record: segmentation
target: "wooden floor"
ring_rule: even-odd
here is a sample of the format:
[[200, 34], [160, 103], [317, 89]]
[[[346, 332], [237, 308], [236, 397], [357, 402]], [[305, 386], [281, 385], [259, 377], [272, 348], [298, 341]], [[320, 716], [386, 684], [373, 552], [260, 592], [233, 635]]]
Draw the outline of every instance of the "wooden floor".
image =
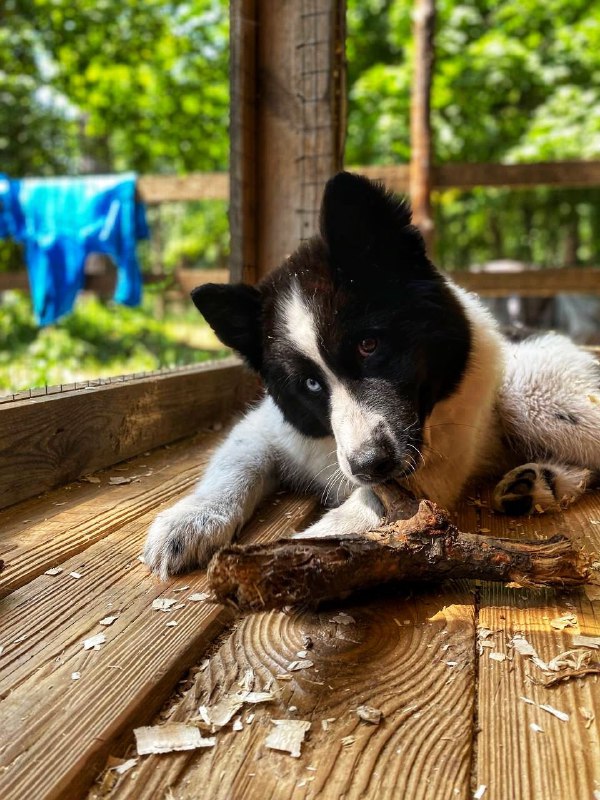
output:
[[[522, 633], [544, 662], [574, 647], [573, 636], [600, 636], [600, 602], [582, 593], [560, 595], [465, 582], [428, 589], [397, 587], [342, 605], [349, 618], [336, 618], [340, 608], [235, 617], [231, 611], [188, 597], [207, 588], [203, 571], [161, 585], [138, 559], [149, 523], [158, 510], [189, 490], [222, 433], [207, 431], [192, 440], [160, 450], [98, 474], [99, 482], [78, 482], [0, 513], [0, 555], [7, 565], [0, 577], [0, 796], [5, 800], [86, 797], [137, 800], [357, 798], [528, 800], [596, 800], [600, 795], [600, 679], [594, 675], [545, 688], [543, 671], [508, 645], [514, 634]], [[275, 701], [242, 710], [236, 731], [229, 725], [216, 733], [215, 747], [175, 754], [143, 756], [123, 775], [113, 768], [135, 755], [133, 729], [140, 725], [189, 720], [201, 704], [211, 705], [242, 687], [275, 692]], [[460, 527], [516, 537], [544, 537], [558, 531], [567, 533], [592, 553], [600, 551], [600, 495], [590, 496], [567, 513], [517, 520], [490, 515], [485, 495], [459, 510]], [[244, 535], [245, 540], [269, 540], [299, 527], [318, 512], [312, 499], [278, 494], [260, 509]], [[277, 719], [307, 720], [311, 725], [299, 758], [266, 748], [265, 740]], [[361, 720], [355, 710], [364, 703], [384, 712], [379, 726]], [[287, 668], [305, 650], [314, 665], [294, 672]], [[153, 610], [152, 601], [159, 597], [178, 600], [169, 612]], [[97, 649], [84, 649], [83, 641], [102, 632], [107, 640]], [[573, 614], [575, 625], [558, 631], [550, 621]], [[558, 719], [541, 704], [565, 713], [569, 720]], [[108, 479], [134, 477], [134, 481], [114, 486]], [[107, 617], [116, 617], [110, 626], [98, 624]]]

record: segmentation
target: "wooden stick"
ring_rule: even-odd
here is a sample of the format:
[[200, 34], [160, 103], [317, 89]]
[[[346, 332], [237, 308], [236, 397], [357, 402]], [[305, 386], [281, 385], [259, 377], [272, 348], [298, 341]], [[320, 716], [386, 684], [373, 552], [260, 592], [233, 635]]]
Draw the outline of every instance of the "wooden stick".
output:
[[[518, 541], [460, 532], [451, 521], [447, 512], [428, 501], [422, 501], [413, 516], [386, 524], [380, 529], [357, 535], [282, 540], [267, 544], [228, 547], [216, 554], [210, 564], [208, 574], [211, 589], [219, 602], [233, 604], [243, 610], [260, 610], [341, 598], [357, 590], [380, 585], [393, 580], [416, 581], [437, 581], [447, 578], [465, 578], [515, 582], [521, 586], [569, 588], [581, 585], [589, 578], [589, 563], [585, 555], [576, 549], [567, 537], [557, 536], [545, 541]], [[393, 490], [377, 487], [389, 517], [404, 516], [414, 511], [415, 502]]]

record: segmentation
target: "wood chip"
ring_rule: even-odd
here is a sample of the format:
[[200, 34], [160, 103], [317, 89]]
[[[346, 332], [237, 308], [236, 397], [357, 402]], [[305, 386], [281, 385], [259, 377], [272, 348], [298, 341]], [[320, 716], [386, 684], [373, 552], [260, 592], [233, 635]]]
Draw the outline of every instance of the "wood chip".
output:
[[210, 598], [210, 594], [203, 592], [198, 593], [194, 593], [185, 598], [189, 601], [194, 602], [199, 602], [207, 600]]
[[276, 699], [276, 695], [272, 692], [268, 691], [251, 691], [247, 692], [241, 692], [236, 696], [241, 699], [243, 703], [254, 704], [266, 703], [271, 702]]
[[548, 664], [542, 660], [535, 649], [525, 637], [521, 634], [515, 634], [509, 642], [507, 646], [511, 647], [524, 657], [530, 657], [535, 666], [544, 671], [548, 671]]
[[79, 579], [83, 577], [81, 573], [74, 571], [69, 573], [69, 576], [75, 579]]
[[544, 733], [543, 728], [536, 723], [531, 723], [529, 727], [533, 732], [540, 733]]
[[578, 646], [589, 647], [596, 649], [600, 648], [600, 637], [589, 636], [579, 635], [573, 635], [571, 641], [574, 646]]
[[93, 484], [99, 484], [101, 483], [100, 478], [91, 475], [87, 475], [82, 477], [77, 480], [81, 481], [86, 482]]
[[487, 788], [487, 786], [482, 784], [478, 786], [477, 790], [474, 792], [473, 796], [473, 800], [481, 800], [486, 792]]
[[226, 696], [212, 706], [201, 705], [198, 709], [198, 713], [200, 720], [213, 733], [228, 724], [243, 706], [243, 700], [237, 696]]
[[55, 576], [59, 574], [63, 571], [61, 567], [56, 567], [48, 569], [43, 573], [51, 576]]
[[383, 713], [381, 710], [368, 705], [361, 705], [355, 710], [359, 718], [371, 724], [379, 725], [383, 717]]
[[355, 624], [355, 619], [350, 615], [344, 612], [340, 612], [331, 618], [331, 622], [344, 625], [348, 625]]
[[239, 731], [243, 730], [243, 723], [241, 717], [240, 718], [239, 716], [234, 719], [233, 723], [232, 728], [235, 731]]
[[4, 649], [4, 646], [0, 645], [0, 655], [1, 655]]
[[99, 650], [102, 645], [106, 642], [106, 638], [104, 633], [100, 633], [88, 638], [84, 640], [83, 645], [84, 650]]
[[186, 585], [184, 586], [172, 589], [173, 592], [182, 592], [187, 590], [191, 587], [188, 585]]
[[174, 627], [178, 625], [178, 622], [174, 620], [173, 620], [166, 622], [166, 627]]
[[152, 603], [152, 609], [158, 611], [169, 612], [174, 605], [178, 602], [176, 599], [166, 598], [155, 598]]
[[503, 653], [497, 652], [490, 652], [489, 654], [489, 658], [496, 661], [501, 662], [505, 661], [507, 656]]
[[544, 704], [540, 704], [539, 708], [551, 714], [560, 720], [566, 722], [570, 719], [569, 715], [565, 712], [559, 710], [549, 705]]
[[139, 476], [123, 477], [125, 476], [114, 476], [109, 478], [109, 485], [122, 485], [129, 484], [137, 480], [139, 480]]
[[180, 723], [170, 723], [162, 726], [142, 727], [134, 730], [138, 755], [156, 754], [190, 750], [206, 747], [213, 747], [216, 743], [216, 738], [203, 738], [197, 727]]
[[117, 765], [110, 767], [109, 769], [115, 772], [119, 775], [121, 775], [125, 773], [137, 765], [139, 759], [135, 758], [131, 758]]
[[288, 752], [292, 757], [299, 758], [301, 754], [301, 746], [307, 732], [311, 727], [311, 721], [295, 720], [270, 720], [275, 727], [268, 735], [265, 741], [265, 745], [271, 749]]
[[105, 626], [109, 626], [113, 624], [118, 618], [117, 614], [114, 616], [108, 616], [104, 618], [99, 621], [99, 624]]
[[563, 630], [568, 627], [573, 627], [577, 626], [577, 617], [573, 614], [567, 614], [560, 617], [555, 618], [550, 621], [550, 625], [554, 628], [558, 630]]
[[356, 737], [353, 735], [349, 735], [345, 737], [344, 737], [340, 740], [343, 746], [346, 747], [350, 746], [356, 741]]
[[314, 666], [314, 662], [309, 659], [303, 659], [301, 660], [293, 661], [288, 664], [287, 669], [291, 672], [309, 668]]
[[71, 677], [71, 679], [75, 681], [80, 680], [81, 676], [81, 673], [79, 672], [72, 672]]

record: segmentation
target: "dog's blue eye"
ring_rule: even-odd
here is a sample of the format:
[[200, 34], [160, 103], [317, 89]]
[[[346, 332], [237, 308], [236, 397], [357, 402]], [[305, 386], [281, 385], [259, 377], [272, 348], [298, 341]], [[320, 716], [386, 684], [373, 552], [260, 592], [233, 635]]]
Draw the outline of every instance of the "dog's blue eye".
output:
[[313, 378], [309, 378], [305, 380], [305, 384], [309, 391], [313, 393], [318, 393], [322, 391], [322, 388], [319, 382]]

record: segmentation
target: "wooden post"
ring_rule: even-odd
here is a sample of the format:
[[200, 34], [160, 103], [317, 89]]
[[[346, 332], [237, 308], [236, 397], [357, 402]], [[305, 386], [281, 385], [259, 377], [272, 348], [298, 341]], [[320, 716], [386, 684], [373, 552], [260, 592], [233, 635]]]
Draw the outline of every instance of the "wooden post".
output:
[[414, 14], [414, 71], [411, 101], [411, 151], [410, 174], [410, 196], [413, 209], [413, 220], [423, 234], [429, 255], [432, 257], [434, 244], [434, 225], [431, 204], [432, 174], [432, 143], [430, 113], [431, 91], [434, 55], [435, 0], [416, 0]]
[[344, 118], [344, 54], [345, 0], [288, 0], [279, 4], [275, 12], [271, 0], [232, 0], [231, 11], [231, 280], [254, 283], [276, 266], [304, 239], [316, 233], [320, 199], [325, 181], [342, 165]]

